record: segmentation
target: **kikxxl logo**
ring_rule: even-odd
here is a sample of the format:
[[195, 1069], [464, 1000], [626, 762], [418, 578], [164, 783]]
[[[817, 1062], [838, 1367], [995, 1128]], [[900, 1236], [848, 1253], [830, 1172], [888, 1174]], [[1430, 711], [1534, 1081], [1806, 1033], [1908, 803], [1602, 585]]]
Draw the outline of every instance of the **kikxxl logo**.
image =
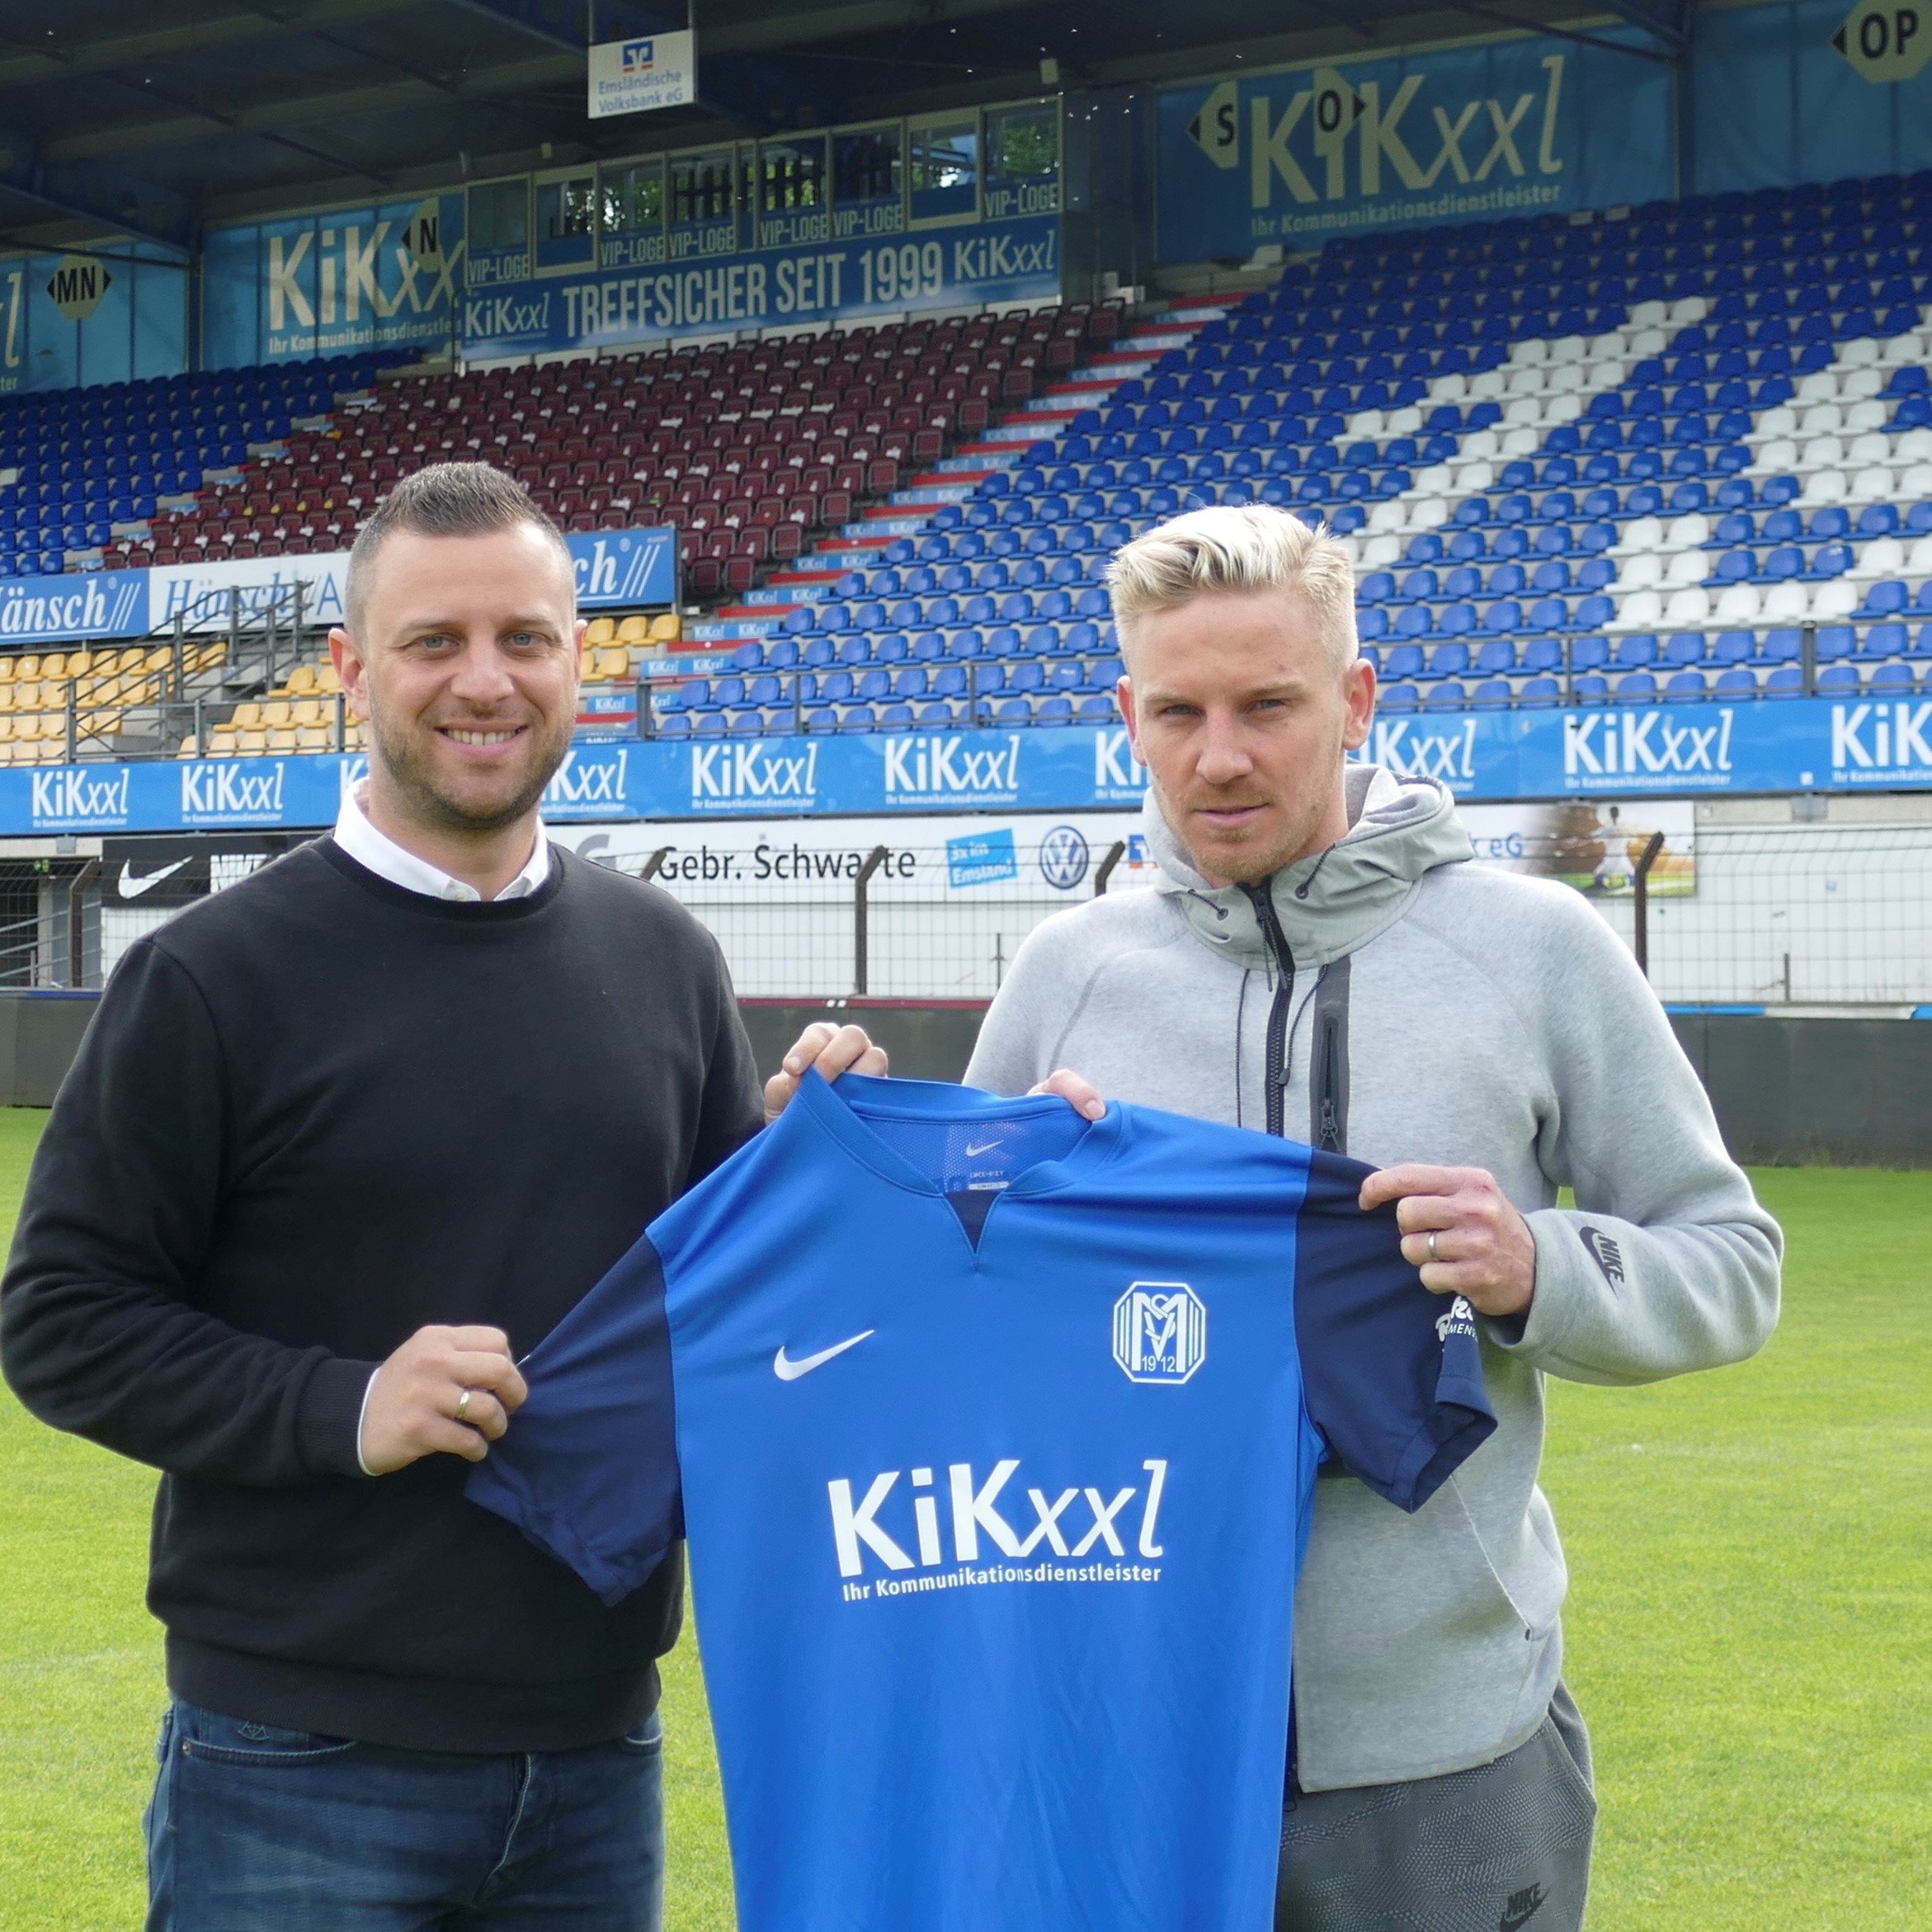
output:
[[70, 767], [36, 772], [32, 779], [31, 810], [35, 826], [113, 825], [125, 822], [129, 815], [131, 770], [125, 766], [109, 769]]
[[[997, 1460], [980, 1483], [970, 1463], [951, 1463], [945, 1470], [952, 1561], [965, 1565], [980, 1562], [982, 1535], [1003, 1557], [1025, 1560], [1043, 1547], [1057, 1557], [1078, 1559], [1102, 1549], [1114, 1557], [1127, 1555], [1122, 1532], [1135, 1534], [1137, 1554], [1152, 1560], [1165, 1553], [1156, 1537], [1169, 1463], [1151, 1458], [1140, 1465], [1148, 1479], [1136, 1522], [1129, 1508], [1142, 1493], [1140, 1486], [1064, 1486], [1051, 1497], [1043, 1487], [1030, 1486], [1004, 1506], [1020, 1520], [1017, 1529], [1000, 1505], [1021, 1466], [1018, 1458]], [[861, 1576], [868, 1550], [889, 1572], [940, 1567], [949, 1561], [934, 1468], [912, 1468], [906, 1493], [893, 1502], [903, 1472], [892, 1469], [874, 1476], [860, 1500], [851, 1481], [841, 1478], [828, 1482], [832, 1524], [841, 1576]], [[888, 1504], [893, 1506], [890, 1525], [880, 1520]]]
[[797, 750], [796, 741], [785, 741], [782, 749], [762, 739], [692, 747], [690, 798], [695, 804], [710, 799], [773, 799], [789, 803], [808, 803], [814, 798], [818, 746], [813, 742]]
[[888, 795], [1005, 796], [1018, 792], [1021, 737], [1016, 733], [1009, 735], [1004, 746], [967, 750], [957, 737], [915, 735], [884, 740], [885, 787]]
[[280, 761], [265, 766], [243, 766], [227, 761], [189, 762], [181, 766], [181, 811], [184, 821], [252, 819], [280, 822], [283, 816], [285, 770]]
[[627, 808], [628, 749], [576, 747], [568, 753], [544, 793], [544, 811], [554, 817], [601, 817], [621, 814]]

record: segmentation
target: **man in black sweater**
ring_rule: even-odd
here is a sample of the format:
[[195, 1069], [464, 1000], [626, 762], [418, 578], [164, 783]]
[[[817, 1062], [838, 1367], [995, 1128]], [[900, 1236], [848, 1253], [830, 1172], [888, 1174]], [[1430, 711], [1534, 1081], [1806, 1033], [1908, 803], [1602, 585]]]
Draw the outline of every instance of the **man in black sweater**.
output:
[[[570, 741], [581, 636], [568, 552], [518, 486], [480, 464], [426, 469], [401, 483], [356, 541], [344, 629], [331, 638], [351, 707], [370, 731], [370, 775], [335, 829], [144, 938], [117, 968], [40, 1143], [0, 1299], [0, 1347], [8, 1381], [42, 1419], [160, 1468], [148, 1603], [165, 1626], [171, 1703], [148, 1830], [152, 1928], [192, 1932], [536, 1925], [648, 1932], [659, 1920], [662, 1850], [656, 1659], [678, 1635], [683, 1576], [676, 1557], [615, 1609], [462, 1492], [465, 1471], [512, 1422], [525, 1390], [516, 1364], [627, 1250], [653, 1218], [756, 1132], [763, 1119], [748, 1046], [715, 942], [666, 894], [550, 847], [539, 803]], [[781, 1105], [803, 1065], [883, 1070], [860, 1034], [814, 1029], [770, 1091]]]

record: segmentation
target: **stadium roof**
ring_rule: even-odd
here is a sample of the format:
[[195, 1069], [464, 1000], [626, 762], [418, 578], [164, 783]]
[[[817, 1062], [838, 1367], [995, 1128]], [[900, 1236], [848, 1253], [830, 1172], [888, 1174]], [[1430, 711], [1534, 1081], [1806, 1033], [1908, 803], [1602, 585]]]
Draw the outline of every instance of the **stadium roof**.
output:
[[[1058, 87], [1111, 86], [1323, 54], [1364, 56], [1390, 46], [1491, 33], [1512, 25], [1586, 35], [1592, 25], [1555, 0], [696, 0], [701, 105], [591, 124], [585, 114], [587, 31], [602, 40], [685, 25], [678, 0], [656, 11], [621, 0], [9, 0], [0, 30], [0, 248], [56, 246], [107, 229], [189, 246], [208, 219], [411, 190], [475, 176], [1039, 92], [1044, 58], [1058, 61]], [[1656, 58], [1674, 58], [1689, 0], [1597, 0], [1596, 21], [1614, 16], [1649, 29]]]

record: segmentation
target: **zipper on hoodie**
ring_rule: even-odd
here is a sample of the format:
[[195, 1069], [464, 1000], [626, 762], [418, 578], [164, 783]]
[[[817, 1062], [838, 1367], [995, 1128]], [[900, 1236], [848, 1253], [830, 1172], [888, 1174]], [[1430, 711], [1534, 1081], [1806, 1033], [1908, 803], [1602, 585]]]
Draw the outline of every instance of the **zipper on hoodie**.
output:
[[1273, 903], [1269, 881], [1260, 885], [1243, 884], [1242, 889], [1251, 903], [1275, 968], [1275, 987], [1266, 1025], [1265, 1077], [1266, 1132], [1279, 1138], [1284, 1138], [1285, 1093], [1289, 1072], [1286, 1064], [1286, 1048], [1296, 968], [1294, 960]]

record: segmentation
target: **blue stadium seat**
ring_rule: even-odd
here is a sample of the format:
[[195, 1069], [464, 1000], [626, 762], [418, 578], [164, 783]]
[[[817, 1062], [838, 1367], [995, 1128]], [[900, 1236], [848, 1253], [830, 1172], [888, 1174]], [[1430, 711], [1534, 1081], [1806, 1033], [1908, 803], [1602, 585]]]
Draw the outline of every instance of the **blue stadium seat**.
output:
[[1648, 703], [1655, 700], [1658, 694], [1655, 676], [1646, 670], [1629, 672], [1619, 679], [1614, 690], [1614, 701], [1619, 704]]
[[1517, 695], [1517, 703], [1523, 706], [1538, 708], [1554, 705], [1561, 700], [1562, 693], [1561, 681], [1554, 676], [1543, 675], [1529, 678], [1521, 687]]
[[1702, 701], [1708, 695], [1706, 681], [1703, 671], [1688, 669], [1677, 671], [1669, 677], [1664, 687], [1663, 695], [1666, 701], [1675, 702]]
[[1378, 696], [1378, 708], [1390, 712], [1415, 709], [1420, 700], [1416, 686], [1410, 683], [1393, 683], [1382, 686]]
[[1902, 662], [1891, 662], [1877, 665], [1871, 672], [1868, 682], [1868, 688], [1873, 695], [1904, 695], [1917, 688], [1912, 667]]

